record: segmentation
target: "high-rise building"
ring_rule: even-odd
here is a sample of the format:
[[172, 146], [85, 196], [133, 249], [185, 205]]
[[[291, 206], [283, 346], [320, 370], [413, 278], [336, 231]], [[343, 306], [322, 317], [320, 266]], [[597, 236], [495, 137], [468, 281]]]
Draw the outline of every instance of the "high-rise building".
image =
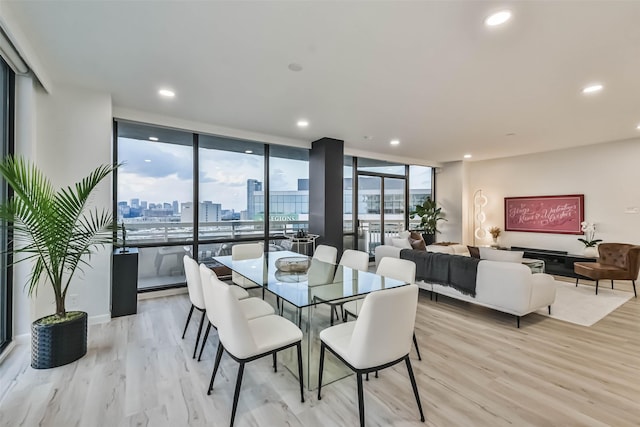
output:
[[[213, 203], [210, 201], [204, 201], [199, 204], [198, 216], [199, 222], [217, 222], [222, 220], [222, 213], [221, 204], [217, 203]], [[180, 217], [182, 222], [193, 222], [193, 205], [191, 202], [182, 203]]]
[[264, 212], [264, 208], [260, 209], [256, 202], [255, 197], [255, 192], [262, 192], [262, 182], [254, 179], [247, 179], [247, 220], [254, 220], [256, 213]]
[[140, 208], [139, 199], [137, 198], [132, 198], [130, 202], [130, 206], [133, 208], [137, 209]]
[[173, 211], [174, 215], [177, 215], [179, 212], [179, 204], [177, 200], [174, 200], [172, 203]]
[[140, 202], [140, 207], [142, 210], [146, 210], [148, 206], [147, 201], [143, 201], [145, 200], [141, 201]]

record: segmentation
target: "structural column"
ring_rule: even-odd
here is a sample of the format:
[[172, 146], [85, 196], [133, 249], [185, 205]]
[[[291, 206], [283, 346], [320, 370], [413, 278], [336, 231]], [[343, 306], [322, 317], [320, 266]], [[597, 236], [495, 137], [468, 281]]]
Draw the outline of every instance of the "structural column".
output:
[[344, 154], [344, 141], [331, 138], [322, 138], [312, 143], [309, 161], [309, 232], [320, 236], [317, 241], [318, 244], [324, 244], [336, 247], [338, 251], [339, 257], [343, 250], [343, 176]]

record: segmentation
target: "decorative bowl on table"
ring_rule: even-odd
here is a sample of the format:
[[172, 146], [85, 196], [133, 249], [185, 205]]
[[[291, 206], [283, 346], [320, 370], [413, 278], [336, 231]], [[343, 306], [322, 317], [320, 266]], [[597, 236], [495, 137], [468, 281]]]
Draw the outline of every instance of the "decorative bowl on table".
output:
[[307, 257], [303, 256], [295, 256], [291, 257], [286, 257], [280, 258], [275, 261], [275, 265], [277, 269], [281, 272], [290, 273], [305, 273], [309, 268], [311, 264], [311, 259]]

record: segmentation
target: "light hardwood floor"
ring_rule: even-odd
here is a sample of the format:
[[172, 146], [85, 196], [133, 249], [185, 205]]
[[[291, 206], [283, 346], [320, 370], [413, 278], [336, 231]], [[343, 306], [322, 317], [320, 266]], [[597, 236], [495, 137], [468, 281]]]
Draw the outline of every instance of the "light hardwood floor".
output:
[[[427, 421], [419, 424], [419, 417], [404, 365], [382, 371], [380, 377], [364, 383], [367, 426], [640, 426], [640, 302], [634, 298], [593, 327], [582, 327], [533, 314], [523, 318], [521, 328], [517, 330], [513, 316], [442, 297], [437, 304], [421, 291], [416, 328], [423, 358], [422, 363], [411, 353]], [[194, 320], [184, 341], [180, 339], [189, 304], [186, 294], [140, 301], [138, 315], [115, 319], [105, 324], [91, 326], [88, 354], [78, 362], [55, 369], [39, 371], [29, 368], [28, 345], [19, 345], [0, 366], [0, 426], [227, 426], [238, 364], [225, 355], [211, 397], [206, 395], [217, 338], [213, 333], [201, 363], [191, 359], [197, 325]], [[314, 392], [305, 391], [306, 403], [300, 403], [297, 381], [285, 368], [273, 374], [269, 357], [247, 365], [236, 420], [236, 426], [356, 426], [358, 422], [356, 387], [354, 375], [324, 387], [322, 401], [318, 401]]]

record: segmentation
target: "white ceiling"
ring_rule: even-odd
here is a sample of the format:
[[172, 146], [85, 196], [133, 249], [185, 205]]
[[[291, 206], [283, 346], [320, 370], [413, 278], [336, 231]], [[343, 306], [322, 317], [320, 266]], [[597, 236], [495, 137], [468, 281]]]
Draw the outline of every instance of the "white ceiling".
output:
[[[23, 1], [8, 4], [52, 81], [111, 92], [116, 107], [136, 109], [173, 117], [311, 142], [324, 136], [344, 139], [348, 149], [443, 162], [462, 159], [464, 153], [473, 153], [473, 160], [500, 157], [637, 137], [640, 118], [640, 1], [546, 1], [494, 2], [472, 1], [391, 2], [350, 1], [281, 2]], [[508, 5], [514, 18], [503, 27], [490, 29], [482, 25], [485, 16]], [[606, 87], [599, 95], [583, 96], [580, 88], [592, 82], [601, 82]], [[159, 87], [172, 87], [178, 95], [170, 101], [157, 97]], [[298, 118], [308, 118], [310, 126], [302, 131], [295, 126]], [[303, 71], [291, 72], [287, 66], [293, 62], [303, 65]], [[400, 138], [400, 146], [390, 147], [389, 139]]]

